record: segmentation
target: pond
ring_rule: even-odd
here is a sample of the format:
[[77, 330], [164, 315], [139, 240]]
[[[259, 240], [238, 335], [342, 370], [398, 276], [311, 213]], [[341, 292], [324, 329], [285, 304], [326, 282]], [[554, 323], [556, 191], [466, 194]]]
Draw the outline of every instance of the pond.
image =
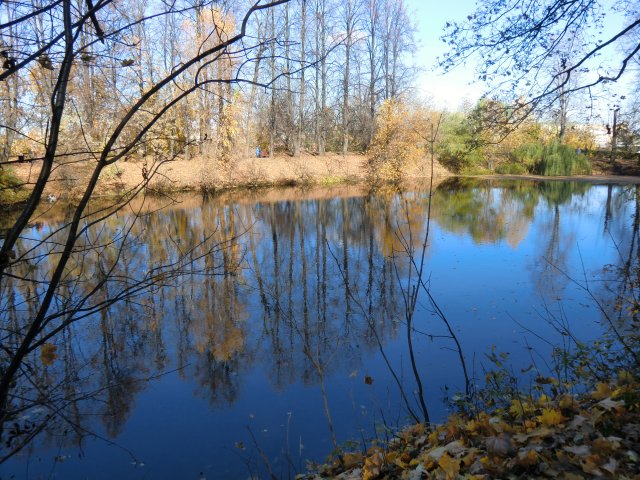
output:
[[[147, 198], [86, 229], [53, 302], [58, 314], [47, 328], [60, 330], [29, 356], [10, 402], [16, 418], [3, 437], [2, 456], [26, 445], [0, 466], [0, 479], [17, 478], [292, 478], [311, 461], [324, 461], [336, 444], [343, 448], [360, 448], [375, 439], [389, 439], [393, 430], [423, 416], [417, 373], [430, 420], [441, 421], [451, 412], [450, 400], [466, 389], [462, 358], [469, 377], [481, 383], [492, 352], [507, 354], [513, 372], [548, 374], [552, 346], [562, 345], [568, 333], [586, 341], [601, 335], [602, 308], [612, 309], [621, 288], [618, 271], [636, 258], [640, 193], [637, 186], [593, 185], [585, 183], [447, 179], [436, 187], [430, 211], [427, 188], [369, 193], [358, 187], [296, 191], [265, 191], [204, 199], [194, 194], [175, 199]], [[20, 244], [19, 254], [28, 259], [1, 288], [2, 339], [5, 346], [14, 345], [13, 333], [26, 323], [42, 298], [45, 285], [16, 278], [45, 279], [54, 263], [67, 211], [61, 206], [40, 215]], [[409, 336], [406, 303], [415, 287], [419, 290]], [[436, 314], [425, 287], [446, 318], [451, 328]], [[421, 264], [424, 288], [415, 281]], [[428, 244], [422, 258], [422, 245], [428, 228]]]

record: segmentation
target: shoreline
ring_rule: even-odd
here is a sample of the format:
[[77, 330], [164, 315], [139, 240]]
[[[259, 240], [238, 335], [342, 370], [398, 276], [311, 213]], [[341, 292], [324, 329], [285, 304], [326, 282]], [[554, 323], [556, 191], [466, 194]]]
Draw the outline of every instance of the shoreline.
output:
[[[330, 153], [322, 157], [305, 153], [299, 157], [280, 155], [273, 158], [244, 158], [226, 166], [204, 157], [198, 157], [188, 160], [181, 158], [156, 165], [140, 160], [123, 162], [107, 167], [102, 174], [93, 196], [96, 200], [112, 198], [141, 187], [145, 179], [143, 174], [147, 168], [150, 172], [147, 191], [161, 195], [198, 192], [215, 195], [230, 192], [247, 192], [261, 190], [295, 188], [325, 188], [350, 186], [361, 188], [376, 188], [369, 181], [367, 169], [367, 157], [362, 154], [346, 155]], [[605, 172], [595, 175], [555, 176], [551, 177], [527, 174], [521, 175], [506, 174], [470, 175], [453, 174], [437, 163], [434, 167], [434, 179], [440, 180], [453, 177], [489, 180], [570, 181], [597, 184], [640, 185], [640, 176], [616, 175]], [[45, 202], [49, 195], [58, 200], [73, 201], [81, 196], [93, 166], [88, 162], [57, 165], [43, 196]], [[401, 184], [406, 186], [429, 179], [430, 167], [424, 158], [419, 164], [410, 165], [406, 168], [404, 178]], [[38, 163], [18, 165], [13, 170], [17, 178], [28, 186], [32, 185], [39, 172]], [[15, 199], [3, 204], [13, 210], [23, 204], [27, 193], [13, 195]], [[379, 185], [384, 189], [384, 182]]]
[[570, 181], [597, 184], [599, 185], [606, 184], [631, 185], [640, 184], [640, 176], [614, 175], [609, 174], [595, 175], [556, 176], [545, 176], [528, 174], [520, 175], [507, 174], [503, 175], [493, 174], [488, 175], [470, 176], [461, 176], [461, 177], [485, 179], [506, 180], [521, 180], [544, 181]]

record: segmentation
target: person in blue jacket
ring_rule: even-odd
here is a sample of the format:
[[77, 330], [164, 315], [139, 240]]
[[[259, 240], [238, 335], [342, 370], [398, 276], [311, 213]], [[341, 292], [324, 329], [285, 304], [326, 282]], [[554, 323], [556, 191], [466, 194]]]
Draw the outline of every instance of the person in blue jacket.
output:
[[261, 158], [261, 150], [260, 146], [257, 146], [256, 149], [256, 156], [257, 158]]

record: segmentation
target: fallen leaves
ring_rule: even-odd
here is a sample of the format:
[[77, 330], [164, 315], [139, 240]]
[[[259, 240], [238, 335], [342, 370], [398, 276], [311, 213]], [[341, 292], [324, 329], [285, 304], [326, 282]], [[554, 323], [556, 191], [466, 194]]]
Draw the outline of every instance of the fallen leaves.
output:
[[377, 451], [371, 455], [366, 457], [363, 468], [362, 473], [362, 480], [372, 480], [378, 478], [381, 472], [382, 467], [384, 458], [381, 452]]
[[612, 392], [608, 384], [604, 383], [597, 383], [596, 390], [591, 393], [591, 398], [597, 400], [601, 400], [611, 396]]
[[438, 465], [444, 473], [447, 480], [451, 480], [455, 479], [458, 474], [460, 470], [460, 465], [461, 461], [451, 457], [445, 452], [438, 461]]
[[431, 431], [422, 424], [416, 424], [399, 433], [393, 441], [383, 449], [376, 447], [365, 454], [344, 454], [342, 468], [325, 469], [321, 474], [332, 478], [373, 480], [396, 478], [414, 480], [428, 478], [441, 480], [507, 478], [561, 478], [567, 480], [575, 480], [593, 477], [614, 478], [636, 478], [640, 467], [640, 384], [629, 372], [620, 372], [616, 382], [598, 384], [593, 391], [579, 397], [565, 394], [552, 398], [545, 396], [514, 399], [509, 408], [490, 414], [483, 412], [471, 419], [455, 415], [451, 416], [446, 423], [432, 427]]
[[541, 424], [547, 426], [554, 426], [563, 423], [567, 420], [562, 414], [559, 410], [548, 408], [544, 408], [542, 414], [538, 418]]
[[514, 453], [515, 451], [515, 447], [512, 439], [510, 435], [505, 434], [501, 434], [497, 436], [493, 436], [486, 438], [485, 443], [487, 452], [491, 454], [500, 456], [505, 457]]
[[516, 465], [523, 468], [527, 469], [538, 464], [541, 459], [536, 450], [531, 448], [532, 449], [524, 449], [518, 452], [516, 459]]

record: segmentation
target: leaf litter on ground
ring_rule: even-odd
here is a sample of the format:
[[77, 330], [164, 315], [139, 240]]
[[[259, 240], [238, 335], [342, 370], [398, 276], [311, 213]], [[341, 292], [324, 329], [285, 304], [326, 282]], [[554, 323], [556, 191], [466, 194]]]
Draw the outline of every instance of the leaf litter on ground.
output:
[[599, 383], [592, 392], [582, 395], [559, 394], [553, 398], [546, 396], [513, 399], [511, 408], [499, 409], [491, 413], [482, 412], [473, 417], [458, 414], [450, 416], [445, 423], [427, 428], [422, 424], [415, 424], [398, 433], [390, 443], [372, 447], [366, 452], [350, 452], [335, 457], [312, 472], [296, 477], [305, 480], [325, 478], [374, 480], [379, 479], [429, 479], [446, 480], [463, 479], [476, 480], [497, 478], [506, 479], [528, 478], [576, 480], [590, 478], [640, 479], [640, 380], [628, 372], [622, 370], [612, 383]]

